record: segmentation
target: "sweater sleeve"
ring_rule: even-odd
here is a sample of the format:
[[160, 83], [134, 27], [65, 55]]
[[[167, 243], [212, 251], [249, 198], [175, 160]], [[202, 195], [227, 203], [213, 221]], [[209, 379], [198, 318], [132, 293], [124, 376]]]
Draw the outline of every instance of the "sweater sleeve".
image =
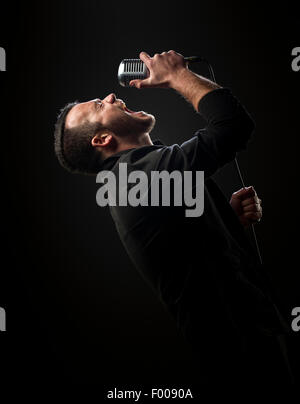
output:
[[197, 131], [194, 136], [180, 146], [189, 162], [191, 169], [204, 171], [206, 176], [210, 176], [220, 168], [235, 158], [237, 151], [245, 150], [253, 132], [255, 125], [249, 114], [235, 96], [233, 96], [230, 90], [226, 88], [219, 88], [208, 93], [201, 99], [198, 106], [198, 110], [207, 123], [206, 127]]

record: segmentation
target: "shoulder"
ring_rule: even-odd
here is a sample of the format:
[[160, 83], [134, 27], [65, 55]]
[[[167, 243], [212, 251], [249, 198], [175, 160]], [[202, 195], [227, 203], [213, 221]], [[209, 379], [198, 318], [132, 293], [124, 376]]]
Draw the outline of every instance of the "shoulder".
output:
[[182, 164], [184, 161], [184, 153], [181, 147], [177, 144], [169, 145], [170, 146], [160, 145], [143, 146], [143, 147], [132, 149], [120, 156], [118, 163], [126, 163], [133, 169], [138, 170], [173, 170], [182, 168]]

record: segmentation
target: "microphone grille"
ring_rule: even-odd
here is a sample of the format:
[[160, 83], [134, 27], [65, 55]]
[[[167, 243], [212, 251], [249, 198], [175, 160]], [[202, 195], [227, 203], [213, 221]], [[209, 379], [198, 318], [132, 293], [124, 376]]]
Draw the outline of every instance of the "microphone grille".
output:
[[144, 79], [148, 77], [149, 73], [149, 72], [145, 64], [139, 59], [123, 59], [119, 66], [118, 74], [118, 78], [119, 82], [122, 86], [128, 87], [130, 81], [136, 79]]

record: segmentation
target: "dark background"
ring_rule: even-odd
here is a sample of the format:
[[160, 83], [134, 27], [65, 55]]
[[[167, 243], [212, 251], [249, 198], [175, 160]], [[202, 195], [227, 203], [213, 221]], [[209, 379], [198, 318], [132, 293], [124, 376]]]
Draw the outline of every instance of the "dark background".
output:
[[[189, 366], [188, 349], [169, 316], [130, 262], [120, 242], [107, 209], [97, 207], [95, 199], [97, 188], [94, 177], [72, 176], [60, 167], [53, 153], [53, 128], [58, 110], [68, 102], [75, 100], [83, 101], [115, 92], [132, 109], [139, 108], [153, 113], [158, 121], [151, 137], [162, 139], [166, 144], [179, 143], [188, 139], [204, 122], [183, 99], [170, 90], [154, 89], [141, 90], [121, 88], [117, 81], [117, 67], [123, 58], [136, 58], [142, 49], [152, 54], [173, 49], [185, 55], [203, 55], [213, 64], [218, 84], [231, 88], [256, 121], [255, 135], [247, 151], [238, 155], [246, 185], [254, 185], [263, 202], [264, 218], [256, 228], [263, 260], [277, 289], [280, 305], [288, 322], [292, 320], [291, 309], [300, 305], [299, 282], [299, 185], [298, 181], [299, 143], [299, 111], [300, 73], [291, 70], [291, 50], [300, 44], [299, 21], [293, 8], [238, 5], [211, 1], [205, 2], [164, 4], [151, 2], [134, 4], [92, 1], [34, 2], [21, 5], [1, 5], [0, 45], [7, 51], [7, 72], [0, 74], [1, 97], [2, 205], [2, 257], [0, 306], [7, 311], [7, 333], [0, 333], [1, 355], [8, 360], [2, 370], [7, 379], [20, 381], [33, 380], [42, 383], [95, 383], [99, 385], [99, 394], [104, 394], [104, 387], [126, 384], [133, 389], [144, 383], [154, 387], [155, 383], [184, 385], [199, 379], [197, 371]], [[233, 165], [226, 166], [216, 177], [227, 196], [241, 187]], [[289, 342], [292, 357], [299, 362], [298, 335], [294, 332]], [[200, 65], [192, 69], [203, 75], [208, 75], [207, 67]]]

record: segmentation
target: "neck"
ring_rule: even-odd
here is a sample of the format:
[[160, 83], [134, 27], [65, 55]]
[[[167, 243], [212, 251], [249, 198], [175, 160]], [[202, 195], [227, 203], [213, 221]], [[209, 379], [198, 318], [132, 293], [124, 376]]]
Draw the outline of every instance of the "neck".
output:
[[122, 151], [134, 148], [140, 148], [140, 147], [153, 145], [153, 143], [150, 137], [149, 133], [145, 133], [137, 138], [136, 136], [132, 137], [120, 138], [118, 139], [116, 147], [112, 150], [105, 152], [104, 157], [107, 158], [121, 151]]
[[138, 137], [135, 136], [131, 138], [132, 137], [128, 137], [125, 139], [123, 139], [119, 142], [118, 147], [118, 151], [125, 150], [131, 148], [140, 148], [138, 147], [153, 145], [153, 143], [150, 137], [149, 133], [145, 133]]

